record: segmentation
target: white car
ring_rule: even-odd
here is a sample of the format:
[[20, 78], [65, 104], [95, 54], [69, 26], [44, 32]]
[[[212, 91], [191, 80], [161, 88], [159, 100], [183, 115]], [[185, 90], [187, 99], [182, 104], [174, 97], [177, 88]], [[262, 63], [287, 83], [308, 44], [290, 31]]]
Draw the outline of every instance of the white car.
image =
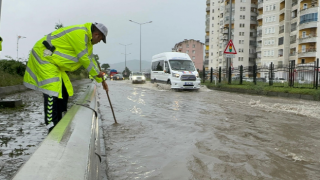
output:
[[146, 79], [146, 78], [142, 72], [131, 72], [131, 74], [129, 76], [129, 80], [133, 81], [131, 82], [134, 83], [145, 83]]

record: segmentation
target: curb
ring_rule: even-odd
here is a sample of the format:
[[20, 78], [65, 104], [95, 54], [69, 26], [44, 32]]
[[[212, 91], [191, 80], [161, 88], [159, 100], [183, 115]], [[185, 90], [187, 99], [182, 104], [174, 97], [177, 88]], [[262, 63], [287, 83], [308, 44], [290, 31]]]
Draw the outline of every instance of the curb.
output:
[[0, 87], [0, 97], [4, 95], [12, 94], [15, 93], [22, 92], [28, 90], [28, 88], [27, 88], [23, 85], [14, 85], [16, 86], [12, 86]]
[[293, 99], [300, 99], [307, 100], [318, 101], [312, 95], [298, 94], [285, 93], [281, 92], [263, 91], [258, 92], [253, 90], [240, 89], [234, 88], [219, 88], [211, 87], [207, 89], [209, 89], [221, 91], [223, 91], [235, 93], [250, 94], [257, 95], [261, 95], [273, 97], [281, 97]]

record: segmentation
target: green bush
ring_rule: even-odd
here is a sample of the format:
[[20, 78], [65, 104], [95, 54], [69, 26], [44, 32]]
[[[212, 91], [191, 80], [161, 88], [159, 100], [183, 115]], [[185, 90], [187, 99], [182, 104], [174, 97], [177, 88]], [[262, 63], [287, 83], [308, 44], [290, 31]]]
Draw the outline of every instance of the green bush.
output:
[[0, 87], [10, 86], [17, 85], [22, 85], [23, 83], [23, 77], [19, 75], [15, 74], [12, 74], [4, 72], [1, 69], [0, 71]]
[[13, 60], [0, 60], [0, 71], [14, 75], [24, 76], [25, 71], [26, 69], [26, 65], [21, 62]]

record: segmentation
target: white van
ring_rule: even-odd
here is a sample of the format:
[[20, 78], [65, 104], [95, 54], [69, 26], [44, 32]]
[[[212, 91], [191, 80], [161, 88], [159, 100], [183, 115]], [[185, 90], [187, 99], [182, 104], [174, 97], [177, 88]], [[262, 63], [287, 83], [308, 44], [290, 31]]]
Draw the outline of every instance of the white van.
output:
[[172, 89], [200, 89], [200, 80], [199, 75], [195, 67], [193, 62], [188, 54], [177, 52], [165, 52], [160, 54], [155, 55], [152, 57], [151, 70], [151, 82], [160, 82], [170, 84]]

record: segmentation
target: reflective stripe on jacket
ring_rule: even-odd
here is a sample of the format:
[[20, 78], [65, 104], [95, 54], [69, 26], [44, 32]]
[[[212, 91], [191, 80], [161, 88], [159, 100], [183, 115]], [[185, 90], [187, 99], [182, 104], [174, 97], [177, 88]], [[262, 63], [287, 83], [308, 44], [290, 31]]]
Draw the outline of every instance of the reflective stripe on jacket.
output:
[[[93, 47], [91, 41], [92, 37], [91, 28], [92, 23], [88, 23], [81, 25], [77, 25], [61, 28], [49, 34], [38, 41], [33, 48], [30, 54], [24, 78], [24, 85], [29, 88], [40, 91], [51, 96], [62, 98], [62, 79], [68, 92], [69, 96], [73, 96], [73, 88], [68, 76], [65, 71], [74, 71], [83, 66], [88, 71], [91, 76], [95, 78], [97, 82], [102, 82], [102, 79], [97, 77], [99, 73], [98, 67], [92, 53]], [[47, 56], [43, 53], [47, 50], [43, 44], [43, 41], [47, 41], [50, 45], [55, 47], [55, 50], [51, 56]]]

